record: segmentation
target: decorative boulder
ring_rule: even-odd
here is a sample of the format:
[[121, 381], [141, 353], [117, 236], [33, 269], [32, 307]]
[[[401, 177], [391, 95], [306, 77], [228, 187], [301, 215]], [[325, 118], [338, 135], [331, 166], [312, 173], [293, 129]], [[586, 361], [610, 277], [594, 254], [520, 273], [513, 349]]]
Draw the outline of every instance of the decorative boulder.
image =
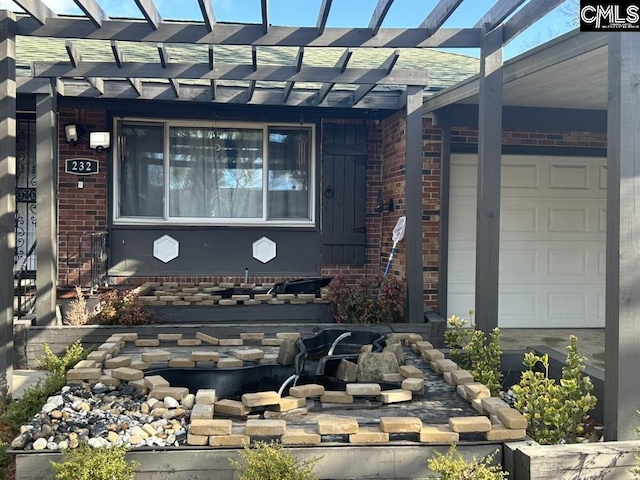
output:
[[336, 376], [337, 379], [346, 382], [355, 382], [357, 379], [358, 366], [354, 363], [345, 359], [342, 359], [339, 364], [337, 369]]
[[382, 381], [382, 374], [399, 372], [399, 364], [395, 354], [389, 351], [383, 352], [364, 353], [359, 356], [358, 363], [357, 382], [377, 382]]
[[293, 365], [296, 356], [299, 352], [299, 350], [295, 340], [285, 339], [280, 346], [277, 359], [277, 363], [281, 365], [286, 366]]
[[383, 349], [384, 353], [388, 351], [393, 353], [396, 357], [399, 365], [405, 365], [405, 358], [402, 343], [393, 343], [388, 345]]

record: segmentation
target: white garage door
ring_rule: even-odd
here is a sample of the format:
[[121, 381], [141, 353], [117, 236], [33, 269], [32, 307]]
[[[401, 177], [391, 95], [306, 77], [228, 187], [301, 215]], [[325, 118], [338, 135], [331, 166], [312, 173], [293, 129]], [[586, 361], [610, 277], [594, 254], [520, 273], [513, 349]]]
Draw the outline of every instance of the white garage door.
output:
[[[503, 155], [502, 161], [502, 194], [500, 264], [499, 326], [503, 328], [539, 328], [604, 327], [604, 305], [606, 200], [606, 158]], [[448, 312], [467, 318], [475, 303], [476, 160], [476, 155], [452, 155], [451, 174], [449, 249]]]

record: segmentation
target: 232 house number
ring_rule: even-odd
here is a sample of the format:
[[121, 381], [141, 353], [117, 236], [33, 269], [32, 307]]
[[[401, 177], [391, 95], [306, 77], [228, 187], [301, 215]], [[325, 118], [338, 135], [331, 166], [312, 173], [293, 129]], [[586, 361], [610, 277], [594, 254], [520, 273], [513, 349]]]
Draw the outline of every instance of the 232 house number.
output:
[[97, 174], [99, 170], [99, 165], [97, 160], [89, 159], [67, 159], [66, 162], [65, 169], [66, 173], [78, 175], [88, 175]]

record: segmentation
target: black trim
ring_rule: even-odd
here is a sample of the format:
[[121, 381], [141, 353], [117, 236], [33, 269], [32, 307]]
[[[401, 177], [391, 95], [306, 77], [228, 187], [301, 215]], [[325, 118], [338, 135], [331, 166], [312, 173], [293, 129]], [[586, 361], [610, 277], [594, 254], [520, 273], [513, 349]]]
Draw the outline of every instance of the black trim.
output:
[[[502, 155], [531, 155], [554, 156], [571, 156], [594, 157], [607, 157], [607, 149], [602, 147], [573, 147], [551, 146], [527, 145], [517, 145], [507, 144], [502, 146]], [[470, 143], [451, 143], [451, 153], [460, 154], [460, 153], [473, 154], [478, 154], [478, 145]]]
[[[534, 107], [504, 106], [502, 111], [503, 117], [503, 130], [529, 130], [552, 131], [572, 131], [606, 133], [607, 129], [607, 110], [601, 110]], [[477, 128], [479, 119], [478, 105], [468, 104], [454, 104], [438, 110], [438, 123], [451, 125], [453, 127], [464, 127]]]

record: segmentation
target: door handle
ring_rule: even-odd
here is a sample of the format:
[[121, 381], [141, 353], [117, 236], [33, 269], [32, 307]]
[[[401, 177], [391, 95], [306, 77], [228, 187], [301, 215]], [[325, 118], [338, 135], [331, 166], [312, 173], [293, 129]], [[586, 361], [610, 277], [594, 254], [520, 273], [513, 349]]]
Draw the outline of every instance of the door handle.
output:
[[333, 189], [329, 186], [325, 188], [324, 194], [325, 198], [330, 199], [334, 197], [334, 193]]

